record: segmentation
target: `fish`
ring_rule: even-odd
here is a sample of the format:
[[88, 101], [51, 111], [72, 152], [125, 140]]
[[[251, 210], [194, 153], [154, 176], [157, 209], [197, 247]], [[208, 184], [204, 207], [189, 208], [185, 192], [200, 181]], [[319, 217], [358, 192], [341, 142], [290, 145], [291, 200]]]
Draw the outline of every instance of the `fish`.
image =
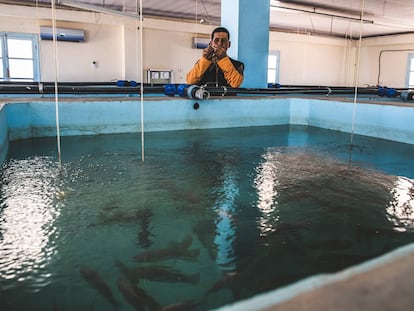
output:
[[194, 284], [198, 284], [200, 280], [200, 274], [184, 274], [177, 270], [171, 268], [160, 266], [148, 266], [146, 267], [142, 267], [134, 268], [133, 270], [140, 278], [152, 281], [167, 282], [180, 282]]
[[198, 284], [200, 280], [200, 274], [185, 274], [175, 269], [169, 267], [161, 266], [150, 266], [130, 268], [118, 260], [115, 263], [128, 280], [134, 283], [141, 279], [145, 279], [150, 281], [167, 282], [172, 282], [170, 283], [179, 282], [193, 284]]
[[211, 293], [216, 292], [222, 289], [227, 287], [233, 283], [239, 276], [238, 272], [236, 270], [235, 272], [231, 272], [227, 273], [220, 279], [212, 285], [208, 291], [208, 293]]
[[82, 267], [81, 269], [80, 267], [80, 272], [83, 278], [94, 288], [113, 306], [114, 310], [118, 310], [120, 306], [120, 302], [116, 300], [110, 288], [107, 283], [106, 283], [98, 272], [88, 267]]
[[131, 305], [138, 311], [146, 311], [148, 307], [148, 310], [155, 311], [160, 310], [161, 307], [159, 303], [154, 300], [154, 298], [149, 295], [142, 289], [133, 284], [127, 280], [120, 277], [117, 281], [117, 285], [120, 291], [123, 295], [127, 302]]
[[199, 302], [191, 300], [187, 300], [189, 301], [186, 301], [178, 303], [165, 306], [158, 310], [161, 311], [188, 311], [192, 310], [201, 304]]
[[335, 271], [347, 267], [358, 264], [371, 259], [376, 256], [373, 254], [360, 254], [340, 253], [334, 252], [336, 253], [325, 253], [318, 256], [316, 262], [326, 271]]
[[137, 262], [143, 262], [156, 261], [170, 259], [178, 259], [194, 261], [198, 258], [200, 252], [199, 249], [189, 249], [192, 243], [192, 236], [186, 236], [182, 241], [178, 242], [173, 241], [169, 243], [167, 247], [158, 249], [150, 250], [137, 255], [133, 257], [133, 260]]
[[192, 242], [193, 240], [191, 235], [188, 235], [184, 237], [182, 241], [178, 242], [174, 241], [171, 241], [168, 245], [169, 248], [175, 248], [184, 249], [188, 249], [192, 244]]
[[307, 247], [313, 249], [333, 250], [345, 250], [350, 249], [353, 245], [354, 244], [350, 241], [334, 240], [326, 240], [328, 241], [323, 241], [310, 243]]
[[150, 236], [153, 236], [152, 232], [151, 234], [151, 229], [150, 216], [146, 216], [148, 217], [142, 217], [140, 220], [140, 230], [138, 234], [138, 245], [143, 248], [147, 248], [151, 246], [152, 244], [151, 239], [150, 241]]
[[53, 297], [53, 306], [52, 310], [54, 311], [58, 311], [59, 310], [58, 305], [56, 301], [56, 297]]
[[274, 230], [270, 232], [265, 235], [261, 235], [260, 238], [263, 241], [267, 241], [270, 239], [275, 239], [273, 238], [279, 239], [283, 237], [292, 236], [296, 238], [298, 237], [299, 232], [303, 232], [301, 231], [306, 230], [312, 229], [310, 223], [304, 222], [299, 222], [297, 223], [278, 223], [274, 225]]
[[213, 221], [204, 220], [199, 222], [193, 227], [193, 230], [199, 240], [203, 246], [207, 251], [210, 257], [210, 258], [214, 260], [217, 256], [216, 246], [214, 242], [213, 242], [215, 237], [213, 233], [215, 233], [216, 227]]
[[143, 219], [147, 219], [153, 216], [153, 213], [151, 209], [143, 208], [144, 209], [139, 209], [133, 212], [123, 212], [119, 211], [110, 215], [105, 215], [102, 220], [96, 223], [90, 225], [93, 226], [107, 225], [120, 224], [128, 224], [133, 223], [131, 224], [140, 223]]
[[196, 261], [200, 253], [199, 249], [195, 249], [191, 250], [188, 249], [182, 250], [175, 248], [167, 248], [163, 249], [157, 249], [148, 251], [132, 257], [135, 262], [148, 262], [161, 260], [174, 259], [178, 259], [192, 261]]

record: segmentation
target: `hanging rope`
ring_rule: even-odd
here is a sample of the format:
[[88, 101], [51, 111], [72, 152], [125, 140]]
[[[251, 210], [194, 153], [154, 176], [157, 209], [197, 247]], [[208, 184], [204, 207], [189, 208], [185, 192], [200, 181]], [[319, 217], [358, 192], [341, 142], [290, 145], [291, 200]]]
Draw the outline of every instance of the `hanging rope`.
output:
[[142, 0], [140, 0], [139, 5], [139, 25], [140, 33], [139, 31], [140, 37], [139, 35], [140, 47], [140, 64], [141, 72], [140, 93], [140, 97], [141, 119], [141, 159], [143, 163], [145, 159], [145, 145], [144, 141], [145, 137], [144, 132], [144, 102], [143, 97], [144, 93], [143, 72], [142, 70], [143, 66], [143, 25], [142, 4]]
[[59, 110], [58, 77], [59, 73], [58, 66], [58, 60], [57, 41], [56, 18], [55, 5], [55, 1], [53, 0], [51, 1], [52, 17], [52, 23], [53, 41], [54, 63], [54, 67], [55, 79], [54, 83], [55, 93], [55, 109], [57, 137], [58, 160], [60, 167], [61, 165], [61, 142], [60, 135], [59, 114]]
[[358, 49], [357, 54], [357, 60], [355, 78], [355, 82], [354, 99], [353, 104], [352, 121], [352, 125], [350, 139], [350, 149], [352, 150], [353, 143], [353, 139], [355, 128], [355, 121], [358, 91], [359, 74], [360, 64], [360, 59], [362, 40], [362, 32], [364, 13], [364, 7], [365, 7], [364, 3], [365, 1], [363, 0], [361, 6], [360, 26], [359, 41]]

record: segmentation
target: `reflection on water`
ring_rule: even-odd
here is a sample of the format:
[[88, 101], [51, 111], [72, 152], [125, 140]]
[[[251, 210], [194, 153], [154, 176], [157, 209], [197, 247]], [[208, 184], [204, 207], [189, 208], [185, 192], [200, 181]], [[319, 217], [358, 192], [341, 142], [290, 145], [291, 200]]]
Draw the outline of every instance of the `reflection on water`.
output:
[[[349, 148], [342, 148], [347, 138], [333, 132], [319, 130], [303, 139], [294, 140], [296, 133], [301, 138], [308, 129], [293, 130], [287, 126], [273, 128], [183, 132], [148, 134], [149, 145], [145, 163], [140, 162], [139, 154], [131, 151], [136, 147], [136, 136], [121, 135], [63, 139], [74, 149], [64, 152], [63, 168], [59, 169], [54, 158], [49, 156], [16, 155], [2, 167], [0, 190], [0, 303], [1, 310], [60, 310], [111, 310], [120, 303], [123, 311], [146, 307], [127, 295], [138, 292], [150, 298], [153, 305], [166, 307], [172, 305], [199, 310], [211, 309], [279, 287], [314, 274], [336, 271], [371, 258], [414, 240], [413, 219], [413, 180], [401, 172], [413, 168], [414, 147], [404, 146], [402, 155], [387, 155], [387, 162], [374, 158], [385, 152], [370, 152], [379, 142], [364, 143], [364, 148], [355, 148], [353, 156], [362, 164], [349, 163]], [[398, 163], [398, 174], [389, 163]], [[300, 142], [296, 145], [286, 145], [287, 135], [290, 143]], [[383, 142], [387, 151], [394, 148]]]
[[44, 284], [48, 282], [49, 273], [47, 269], [48, 262], [54, 256], [58, 246], [54, 244], [53, 237], [58, 234], [58, 228], [54, 225], [59, 213], [56, 197], [62, 195], [56, 182], [59, 174], [59, 168], [48, 159], [37, 157], [36, 158], [20, 161], [12, 161], [4, 167], [1, 205], [0, 228], [1, 235], [0, 278], [7, 279], [14, 279], [24, 282], [27, 278], [31, 278], [31, 274], [35, 273], [40, 275], [37, 279], [37, 283]]
[[[260, 230], [260, 234], [264, 237], [280, 229], [281, 224], [285, 225], [286, 211], [282, 208], [287, 205], [295, 206], [299, 204], [312, 205], [319, 205], [322, 213], [331, 212], [341, 212], [341, 208], [349, 210], [349, 206], [357, 208], [363, 200], [373, 206], [383, 206], [391, 197], [391, 188], [395, 192], [402, 192], [393, 187], [397, 177], [373, 170], [363, 169], [347, 163], [339, 162], [332, 157], [309, 150], [276, 148], [267, 148], [262, 157], [262, 161], [257, 165], [254, 186], [257, 192], [257, 208], [261, 213], [258, 219], [258, 226]], [[400, 201], [408, 198], [400, 195], [394, 204], [407, 204]], [[301, 213], [306, 214], [308, 209], [302, 209]], [[405, 179], [406, 183], [411, 184], [411, 180]]]
[[387, 208], [387, 212], [389, 216], [389, 220], [394, 223], [396, 230], [401, 231], [405, 231], [409, 229], [414, 229], [414, 180], [405, 177], [399, 176], [395, 182], [394, 187], [390, 190], [393, 196]]
[[236, 257], [234, 251], [234, 243], [236, 236], [236, 227], [234, 221], [234, 215], [236, 211], [236, 201], [239, 195], [238, 181], [239, 181], [237, 168], [228, 160], [224, 159], [222, 171], [218, 174], [220, 182], [213, 191], [216, 197], [216, 201], [214, 205], [213, 210], [217, 213], [217, 217], [215, 221], [216, 229], [216, 234], [214, 242], [217, 246], [217, 256], [216, 261], [219, 268], [225, 271], [233, 271], [236, 269], [235, 265]]
[[261, 214], [258, 221], [258, 226], [260, 231], [260, 235], [265, 236], [270, 232], [276, 231], [273, 225], [278, 221], [279, 217], [277, 207], [278, 203], [277, 198], [278, 195], [279, 175], [278, 169], [280, 165], [278, 158], [280, 155], [279, 151], [273, 152], [269, 150], [262, 156], [263, 160], [256, 169], [256, 176], [254, 182], [254, 186], [256, 189], [258, 198], [257, 201], [257, 208], [260, 210]]

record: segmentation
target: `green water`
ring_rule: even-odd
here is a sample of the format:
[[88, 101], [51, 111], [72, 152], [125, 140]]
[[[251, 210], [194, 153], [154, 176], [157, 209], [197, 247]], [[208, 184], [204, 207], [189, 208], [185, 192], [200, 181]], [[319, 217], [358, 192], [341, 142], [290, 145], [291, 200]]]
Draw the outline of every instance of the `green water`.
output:
[[268, 127], [150, 133], [145, 135], [145, 162], [141, 161], [141, 143], [139, 134], [110, 135], [62, 138], [62, 167], [57, 162], [55, 138], [34, 139], [11, 143], [9, 157], [0, 172], [0, 310], [139, 310], [145, 307], [154, 310], [177, 303], [191, 302], [184, 310], [203, 310], [212, 309], [285, 285], [314, 274], [336, 271], [379, 255], [413, 241], [414, 197], [414, 146], [354, 135], [353, 148], [349, 146], [350, 134], [305, 127], [276, 126]]

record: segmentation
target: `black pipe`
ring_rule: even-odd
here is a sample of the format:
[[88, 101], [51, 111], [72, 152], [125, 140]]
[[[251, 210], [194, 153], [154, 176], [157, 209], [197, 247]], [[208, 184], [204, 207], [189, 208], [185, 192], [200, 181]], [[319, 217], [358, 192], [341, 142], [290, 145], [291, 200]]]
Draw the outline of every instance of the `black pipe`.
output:
[[[202, 88], [208, 92], [210, 96], [241, 95], [272, 95], [295, 94], [336, 95], [341, 95], [354, 94], [355, 87], [331, 86], [301, 86], [289, 85], [287, 86], [281, 86], [274, 88], [231, 88], [206, 86]], [[139, 84], [135, 83], [136, 86], [118, 86], [117, 82], [59, 82], [57, 85], [58, 94], [141, 94], [141, 88]], [[0, 94], [55, 94], [55, 82], [0, 82]], [[166, 94], [166, 84], [152, 84], [144, 83], [143, 88], [143, 94]], [[378, 87], [357, 88], [358, 94], [363, 95], [378, 95]], [[170, 86], [176, 89], [182, 87], [186, 88], [190, 87], [189, 85], [175, 84]], [[395, 89], [401, 92], [410, 90], [407, 89]], [[187, 94], [178, 94], [186, 97]], [[177, 93], [167, 94], [173, 96]]]
[[[114, 82], [93, 83], [91, 82], [62, 82], [57, 84], [57, 90], [59, 94], [140, 94], [140, 86], [119, 86]], [[33, 82], [0, 82], [0, 94], [55, 94], [55, 83], [51, 82], [43, 82], [39, 83]], [[160, 85], [144, 84], [144, 93], [151, 94], [165, 94], [164, 85]]]
[[[348, 87], [338, 87], [340, 88], [332, 87], [309, 87], [303, 88], [290, 87], [284, 88], [285, 87], [276, 88], [234, 88], [212, 87], [206, 87], [202, 88], [205, 90], [212, 96], [239, 95], [243, 94], [258, 95], [273, 95], [296, 94], [335, 95], [339, 95], [354, 94], [356, 88]], [[378, 89], [374, 88], [362, 88], [358, 89], [358, 94], [373, 95], [378, 95]]]

